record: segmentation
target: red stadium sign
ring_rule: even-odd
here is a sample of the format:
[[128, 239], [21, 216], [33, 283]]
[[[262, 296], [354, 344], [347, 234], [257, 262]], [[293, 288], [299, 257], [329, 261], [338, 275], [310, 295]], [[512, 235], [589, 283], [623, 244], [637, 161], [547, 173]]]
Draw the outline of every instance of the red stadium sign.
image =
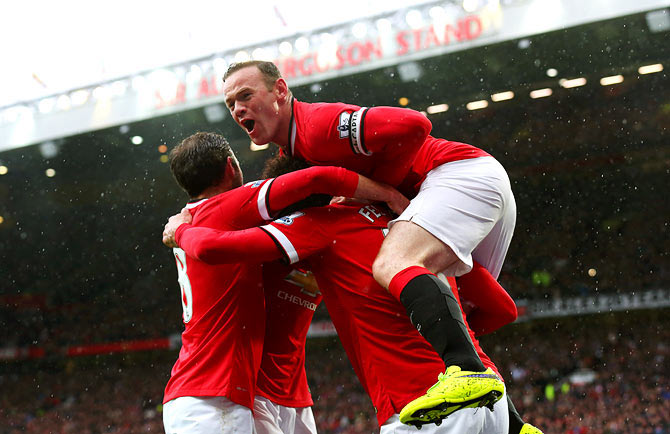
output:
[[[485, 34], [487, 29], [493, 29], [492, 25], [487, 25], [484, 18], [479, 15], [470, 15], [459, 18], [452, 23], [440, 25], [433, 23], [427, 26], [415, 29], [403, 29], [396, 32], [388, 40], [381, 37], [364, 40], [346, 41], [324, 51], [322, 46], [318, 46], [312, 51], [299, 56], [287, 56], [278, 58], [273, 61], [279, 68], [284, 78], [289, 81], [304, 78], [317, 78], [321, 74], [336, 71], [351, 71], [366, 66], [374, 67], [375, 63], [389, 59], [400, 61], [404, 57], [436, 49], [464, 44], [479, 39]], [[161, 109], [185, 104], [191, 101], [204, 100], [222, 95], [222, 85], [221, 76], [211, 75], [202, 78], [196, 82], [179, 81], [168, 99], [157, 89], [155, 93], [156, 102], [155, 109]]]

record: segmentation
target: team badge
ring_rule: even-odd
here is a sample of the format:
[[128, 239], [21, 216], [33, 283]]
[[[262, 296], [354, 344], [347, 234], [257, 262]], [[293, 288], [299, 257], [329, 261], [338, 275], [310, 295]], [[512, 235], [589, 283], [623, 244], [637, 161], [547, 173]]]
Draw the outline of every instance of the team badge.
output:
[[339, 123], [337, 127], [339, 134], [339, 139], [347, 138], [349, 137], [350, 131], [349, 123], [351, 114], [347, 112], [341, 112], [339, 119]]
[[275, 220], [276, 223], [279, 223], [287, 226], [292, 225], [295, 219], [304, 215], [304, 213], [299, 211], [286, 216], [285, 216]]

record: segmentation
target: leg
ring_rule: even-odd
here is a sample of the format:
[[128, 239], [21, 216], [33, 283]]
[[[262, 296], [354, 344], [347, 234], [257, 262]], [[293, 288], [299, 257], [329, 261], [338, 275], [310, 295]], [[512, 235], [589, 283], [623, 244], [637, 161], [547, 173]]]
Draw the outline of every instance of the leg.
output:
[[411, 222], [400, 221], [393, 226], [382, 246], [379, 254], [373, 265], [373, 273], [376, 279], [398, 298], [407, 310], [411, 321], [424, 337], [435, 349], [447, 366], [456, 365], [465, 370], [483, 372], [485, 368], [478, 356], [465, 326], [459, 302], [451, 288], [431, 273], [444, 269], [459, 260], [450, 248], [421, 227]]
[[254, 401], [254, 421], [255, 429], [257, 434], [283, 434], [284, 432], [280, 425], [279, 406], [275, 404], [268, 399], [257, 395]]
[[166, 434], [209, 434], [214, 432], [224, 434], [251, 434], [255, 433], [252, 411], [248, 408], [233, 402], [224, 397], [194, 397], [186, 396], [173, 399], [164, 405], [163, 414], [164, 426]]
[[513, 403], [507, 394], [508, 409], [509, 417], [509, 434], [518, 434], [520, 433], [524, 423], [517, 411]]
[[[436, 422], [460, 409], [486, 406], [492, 408], [503, 394], [504, 385], [491, 370], [485, 370], [476, 352], [464, 322], [457, 294], [432, 274], [439, 271], [448, 276], [459, 276], [471, 270], [473, 263], [473, 252], [494, 229], [499, 221], [506, 218], [511, 191], [505, 170], [492, 158], [486, 157], [445, 164], [429, 172], [418, 194], [400, 217], [393, 222], [389, 233], [373, 266], [374, 278], [405, 306], [412, 322], [443, 359], [448, 367], [447, 371], [426, 394], [409, 403], [400, 413], [400, 422], [418, 425]], [[494, 256], [502, 263], [510, 237], [500, 243], [486, 243], [486, 251], [490, 246], [499, 250]]]
[[305, 407], [296, 409], [296, 419], [295, 428], [292, 434], [316, 434], [317, 430], [314, 415], [313, 417], [312, 407]]
[[396, 274], [411, 266], [421, 266], [433, 273], [437, 273], [447, 268], [459, 260], [451, 248], [420, 226], [409, 221], [398, 221], [392, 227], [382, 245], [379, 253], [373, 265], [373, 274], [378, 283], [388, 289], [391, 281]]

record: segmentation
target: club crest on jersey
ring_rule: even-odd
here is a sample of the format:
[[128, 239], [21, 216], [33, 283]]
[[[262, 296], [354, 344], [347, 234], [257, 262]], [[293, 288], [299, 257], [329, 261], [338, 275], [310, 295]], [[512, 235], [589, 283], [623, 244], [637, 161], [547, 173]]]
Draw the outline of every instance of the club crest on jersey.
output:
[[245, 185], [246, 187], [255, 188], [259, 187], [263, 182], [265, 180], [256, 180], [258, 181], [253, 181], [246, 184]]
[[339, 138], [341, 139], [349, 137], [350, 131], [349, 123], [351, 114], [347, 112], [342, 112], [340, 115], [338, 124], [337, 129], [339, 133]]
[[296, 212], [291, 214], [287, 216], [285, 216], [275, 220], [276, 223], [279, 223], [288, 226], [288, 225], [292, 225], [295, 219], [304, 215], [304, 213], [299, 211]]

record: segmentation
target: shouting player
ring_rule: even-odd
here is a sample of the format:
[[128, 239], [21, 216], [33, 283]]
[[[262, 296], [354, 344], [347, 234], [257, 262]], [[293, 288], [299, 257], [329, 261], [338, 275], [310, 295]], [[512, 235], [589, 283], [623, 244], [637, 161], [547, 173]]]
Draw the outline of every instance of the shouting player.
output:
[[[174, 253], [177, 264], [183, 310], [182, 347], [165, 390], [163, 418], [167, 434], [223, 432], [249, 433], [253, 431], [252, 407], [254, 402], [257, 374], [260, 365], [265, 328], [264, 299], [260, 264], [245, 263], [210, 265], [188, 256], [180, 249], [175, 248]], [[225, 138], [217, 134], [197, 133], [187, 138], [170, 152], [170, 168], [175, 178], [191, 199], [187, 207], [193, 215], [193, 223], [221, 230], [235, 230], [259, 224], [274, 217], [277, 211], [313, 193], [352, 194], [370, 199], [392, 200], [394, 207], [403, 207], [406, 200], [396, 191], [345, 169], [330, 167], [312, 168], [271, 179], [242, 185], [243, 176], [236, 159]]]
[[411, 204], [398, 218], [390, 222], [390, 231], [375, 260], [373, 270], [375, 279], [405, 306], [414, 325], [441, 356], [447, 371], [426, 394], [408, 405], [401, 413], [402, 422], [439, 420], [461, 405], [478, 406], [502, 394], [503, 383], [482, 364], [464, 325], [455, 294], [433, 273], [442, 272], [449, 276], [459, 276], [472, 269], [473, 257], [497, 278], [509, 246], [516, 220], [516, 206], [506, 171], [494, 158], [478, 147], [430, 137], [431, 124], [426, 117], [413, 110], [388, 107], [363, 107], [340, 103], [307, 103], [296, 101], [274, 63], [261, 61], [250, 61], [231, 65], [224, 77], [223, 89], [226, 103], [233, 118], [256, 144], [276, 143], [284, 153], [318, 165], [338, 165], [390, 184], [413, 197]]

